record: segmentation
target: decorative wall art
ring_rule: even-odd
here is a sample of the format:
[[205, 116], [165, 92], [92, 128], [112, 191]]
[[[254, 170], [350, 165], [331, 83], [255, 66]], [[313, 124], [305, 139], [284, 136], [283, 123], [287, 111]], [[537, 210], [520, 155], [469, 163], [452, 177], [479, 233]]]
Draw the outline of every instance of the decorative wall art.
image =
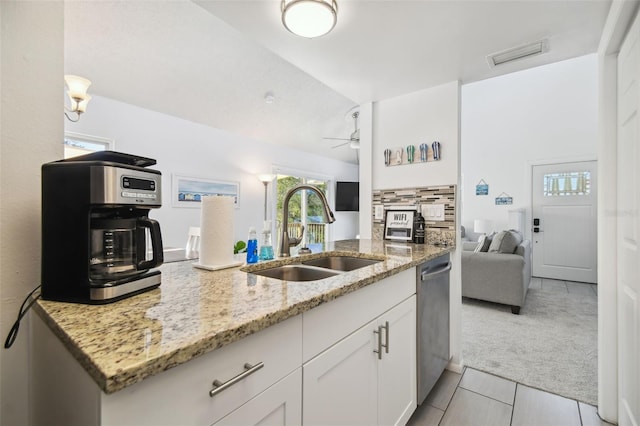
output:
[[489, 185], [482, 179], [481, 179], [476, 186], [476, 196], [483, 195], [488, 195], [489, 191]]
[[235, 208], [239, 208], [239, 203], [240, 187], [239, 182], [225, 181], [194, 177], [182, 176], [174, 174], [172, 184], [172, 206], [177, 207], [201, 208], [201, 204], [202, 198], [208, 196], [224, 196], [233, 197]]
[[387, 210], [385, 216], [384, 235], [384, 239], [390, 240], [407, 241], [412, 241], [413, 235], [413, 219], [416, 212], [415, 210]]
[[[393, 147], [385, 149], [383, 153], [385, 166], [390, 166], [414, 164], [440, 160], [441, 145], [439, 141], [434, 141], [430, 146], [426, 143], [422, 143], [417, 146], [413, 145], [408, 145], [405, 147]], [[420, 157], [416, 157], [418, 153]]]
[[509, 205], [513, 204], [513, 197], [512, 197], [508, 194], [504, 192], [502, 192], [499, 196], [495, 198], [495, 205]]

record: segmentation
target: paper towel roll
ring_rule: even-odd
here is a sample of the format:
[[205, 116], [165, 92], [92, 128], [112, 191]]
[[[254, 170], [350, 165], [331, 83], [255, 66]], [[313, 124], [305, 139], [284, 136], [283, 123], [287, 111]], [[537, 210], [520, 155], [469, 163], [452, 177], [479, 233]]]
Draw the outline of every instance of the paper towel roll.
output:
[[200, 224], [201, 231], [200, 244], [200, 255], [199, 264], [209, 266], [226, 265], [234, 263], [233, 251], [234, 241], [234, 223], [233, 219], [234, 205], [234, 201], [232, 197], [222, 196], [207, 196], [202, 199], [201, 219]]

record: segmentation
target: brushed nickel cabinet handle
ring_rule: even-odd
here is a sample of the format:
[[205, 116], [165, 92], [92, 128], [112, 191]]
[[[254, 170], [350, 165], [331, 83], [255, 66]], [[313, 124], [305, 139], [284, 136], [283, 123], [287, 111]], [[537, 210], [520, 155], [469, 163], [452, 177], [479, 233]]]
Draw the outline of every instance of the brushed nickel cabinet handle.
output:
[[209, 396], [212, 397], [235, 384], [264, 367], [263, 361], [258, 363], [254, 365], [247, 363], [244, 364], [245, 371], [223, 383], [216, 379], [213, 383], [214, 388], [209, 392]]
[[377, 336], [378, 340], [377, 345], [377, 350], [372, 351], [377, 354], [378, 354], [378, 360], [382, 359], [382, 337], [381, 339], [382, 326], [378, 326], [378, 329], [373, 331]]
[[384, 326], [381, 326], [380, 329], [384, 328], [385, 330], [385, 344], [381, 345], [381, 346], [385, 348], [385, 352], [388, 353], [389, 353], [389, 323], [390, 322], [386, 321]]

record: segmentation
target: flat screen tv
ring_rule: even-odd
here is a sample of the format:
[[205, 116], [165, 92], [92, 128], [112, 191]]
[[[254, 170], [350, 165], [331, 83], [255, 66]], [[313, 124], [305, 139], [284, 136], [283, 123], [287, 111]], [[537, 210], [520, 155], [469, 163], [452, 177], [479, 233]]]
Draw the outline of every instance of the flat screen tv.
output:
[[336, 190], [335, 211], [359, 211], [359, 182], [350, 182], [338, 181], [336, 184]]

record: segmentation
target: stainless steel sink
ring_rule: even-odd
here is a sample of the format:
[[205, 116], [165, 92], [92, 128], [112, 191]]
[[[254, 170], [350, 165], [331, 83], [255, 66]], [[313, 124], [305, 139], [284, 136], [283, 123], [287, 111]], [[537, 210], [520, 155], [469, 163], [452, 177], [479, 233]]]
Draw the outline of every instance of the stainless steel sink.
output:
[[308, 265], [315, 266], [332, 270], [343, 271], [350, 271], [381, 262], [381, 260], [346, 256], [328, 256], [301, 262], [304, 265]]
[[339, 272], [323, 268], [299, 264], [294, 264], [290, 265], [286, 265], [256, 271], [252, 271], [251, 273], [262, 276], [278, 279], [285, 281], [296, 281], [300, 282], [309, 281], [314, 281], [319, 280], [337, 275], [339, 275]]

